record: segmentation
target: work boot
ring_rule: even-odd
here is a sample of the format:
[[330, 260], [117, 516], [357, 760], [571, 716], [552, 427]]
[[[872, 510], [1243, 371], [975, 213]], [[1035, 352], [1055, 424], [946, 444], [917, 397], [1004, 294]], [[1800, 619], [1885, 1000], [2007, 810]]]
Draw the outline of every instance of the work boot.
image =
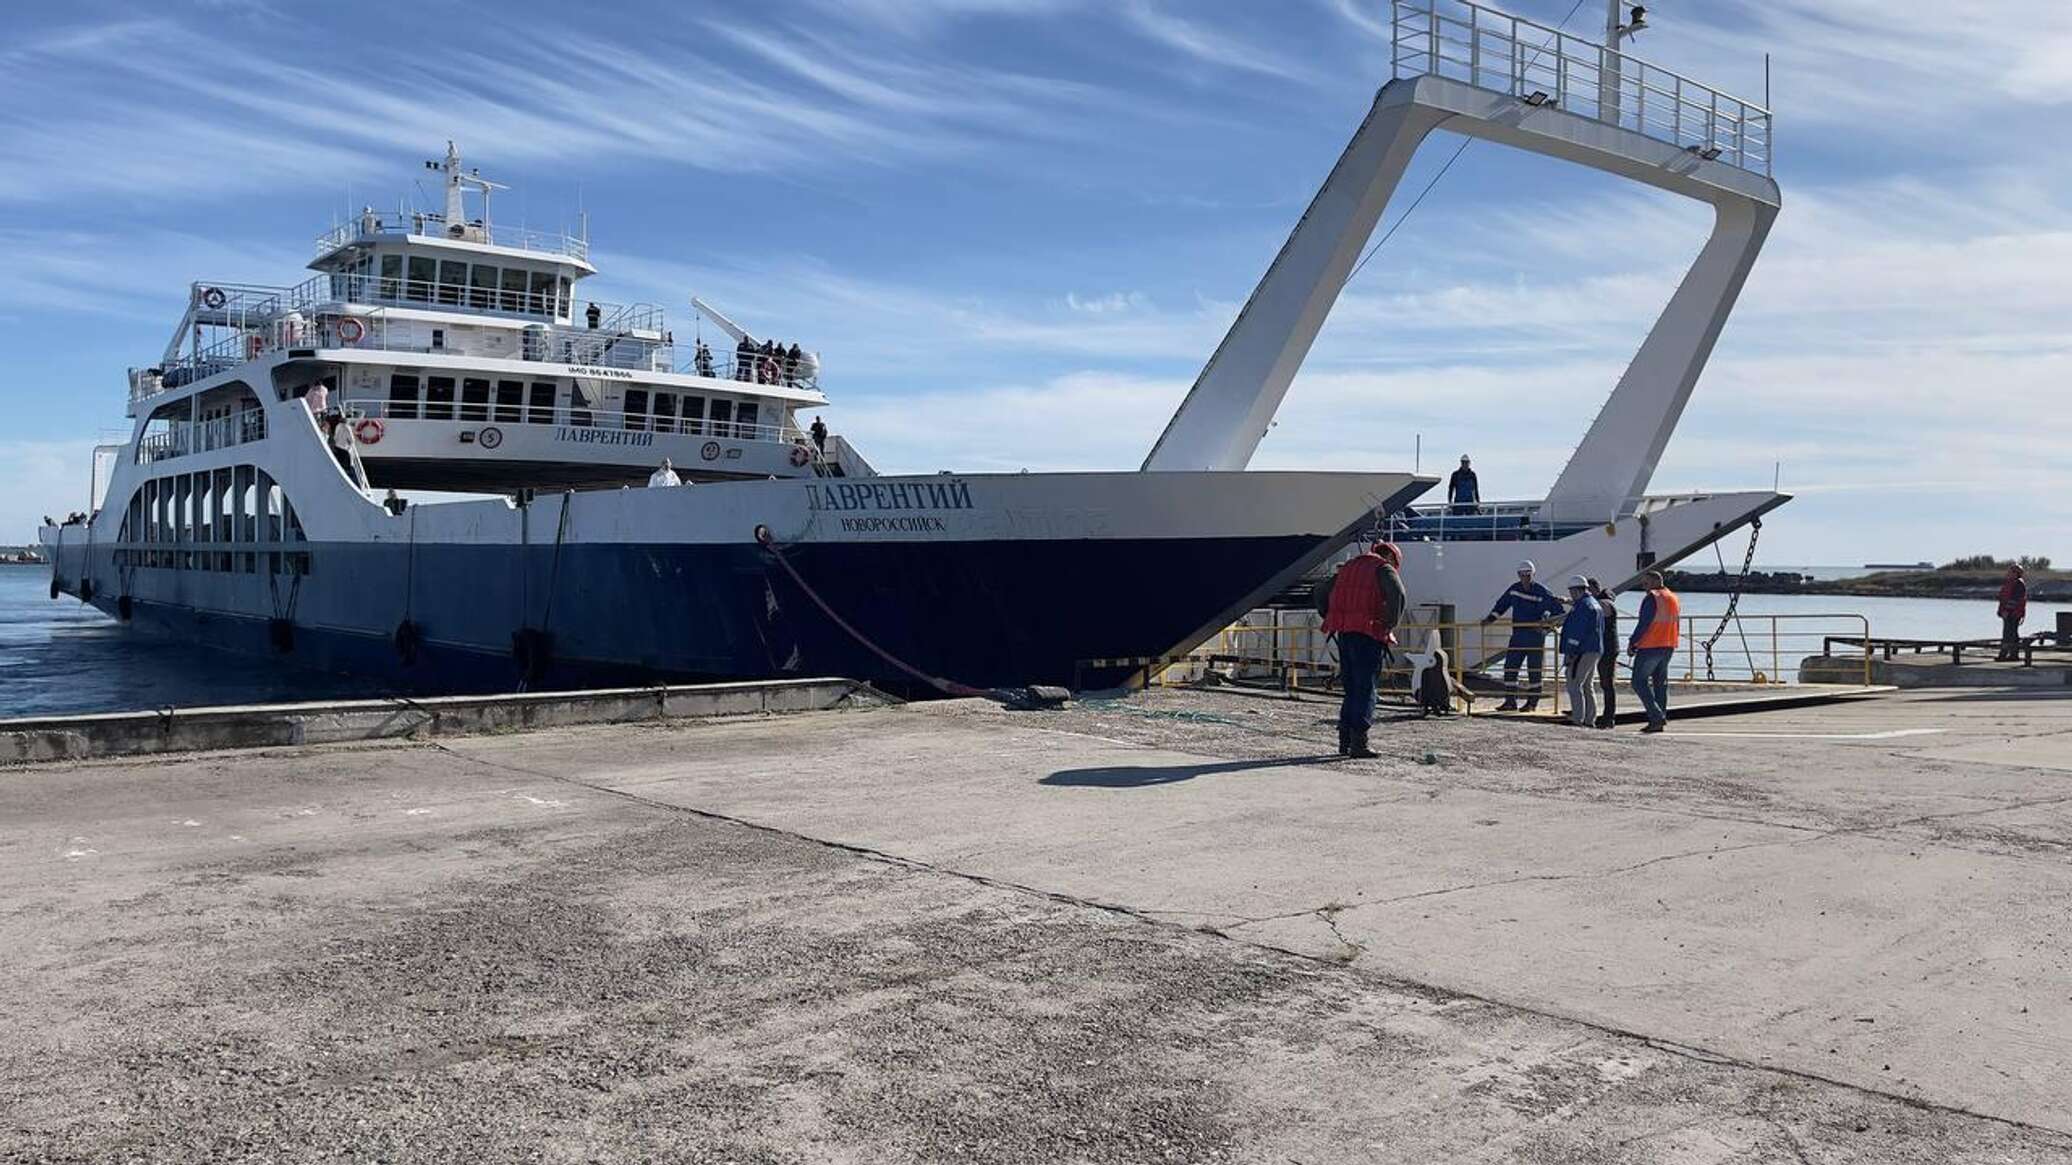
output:
[[1507, 699], [1495, 710], [1499, 712], [1514, 712], [1518, 710], [1518, 705], [1515, 699]]
[[1532, 713], [1536, 711], [1540, 701], [1536, 699], [1529, 699], [1524, 705], [1522, 709], [1523, 713]]
[[1342, 757], [1349, 756], [1351, 752], [1351, 738], [1350, 731], [1347, 726], [1340, 724], [1338, 728], [1337, 754]]
[[1347, 755], [1355, 759], [1370, 759], [1378, 756], [1369, 746], [1369, 729], [1361, 727], [1351, 730]]
[[1643, 734], [1658, 734], [1666, 731], [1666, 722], [1662, 721], [1652, 721], [1641, 730]]

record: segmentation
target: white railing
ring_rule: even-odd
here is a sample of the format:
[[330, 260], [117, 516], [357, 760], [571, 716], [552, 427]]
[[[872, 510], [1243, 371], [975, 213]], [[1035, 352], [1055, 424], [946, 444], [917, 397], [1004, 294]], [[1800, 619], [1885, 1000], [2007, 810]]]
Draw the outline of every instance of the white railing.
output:
[[369, 416], [404, 423], [420, 421], [508, 425], [563, 426], [610, 431], [627, 431], [800, 445], [812, 449], [809, 435], [795, 425], [631, 414], [597, 408], [582, 408], [562, 403], [551, 406], [491, 401], [398, 401], [359, 399], [343, 402], [342, 413], [351, 420]]
[[[1412, 506], [1388, 517], [1381, 532], [1393, 541], [1474, 541], [1553, 540], [1604, 524], [1598, 520], [1553, 522], [1541, 516], [1547, 504], [1544, 500], [1459, 504], [1443, 502]], [[1630, 498], [1615, 511], [1618, 519], [1651, 515], [1682, 505], [1707, 500], [1712, 494], [1686, 494], [1682, 495], [1645, 495]]]
[[448, 225], [443, 215], [435, 212], [386, 212], [368, 211], [351, 221], [343, 223], [317, 237], [316, 244], [319, 257], [352, 243], [372, 240], [385, 235], [407, 234], [467, 241], [587, 261], [588, 240], [564, 233], [480, 224], [475, 222]]
[[1771, 171], [1772, 113], [1767, 109], [1590, 40], [1465, 0], [1391, 0], [1393, 77], [1443, 76], [1644, 134], [1704, 158], [1766, 175]]
[[145, 464], [190, 454], [232, 447], [262, 439], [265, 435], [265, 418], [263, 412], [251, 408], [228, 416], [197, 422], [173, 422], [166, 429], [148, 433], [137, 442], [136, 463]]

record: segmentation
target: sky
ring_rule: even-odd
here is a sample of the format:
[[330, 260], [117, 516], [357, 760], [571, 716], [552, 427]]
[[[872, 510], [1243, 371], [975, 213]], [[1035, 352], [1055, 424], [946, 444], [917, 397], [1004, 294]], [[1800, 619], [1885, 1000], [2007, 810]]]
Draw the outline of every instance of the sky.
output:
[[[29, 538], [38, 515], [83, 508], [91, 446], [126, 437], [124, 370], [157, 362], [193, 282], [299, 283], [316, 235], [359, 206], [437, 205], [421, 164], [456, 139], [468, 164], [513, 187], [494, 202], [498, 223], [591, 227], [597, 300], [664, 304], [681, 339], [697, 293], [751, 328], [821, 352], [828, 422], [886, 471], [1135, 468], [1390, 75], [1386, 0], [684, 0], [606, 5], [79, 1], [12, 11], [0, 64], [0, 243], [14, 270], [0, 284], [0, 543]], [[2057, 148], [2072, 95], [2072, 5], [1810, 0], [1658, 0], [1629, 52], [1760, 102], [1768, 51], [1783, 212], [1650, 488], [1657, 492], [1781, 486], [1796, 499], [1767, 521], [1759, 562], [1825, 565], [2022, 553], [2072, 562], [2072, 213], [2072, 156]], [[1448, 168], [1346, 289], [1253, 463], [1254, 468], [1443, 469], [1473, 453], [1486, 499], [1540, 497], [1567, 458], [1709, 230], [1704, 207], [1545, 158], [1463, 141], [1440, 131], [1421, 150], [1384, 223]], [[1600, 0], [1513, 0], [1507, 10], [1587, 35], [1602, 24]]]

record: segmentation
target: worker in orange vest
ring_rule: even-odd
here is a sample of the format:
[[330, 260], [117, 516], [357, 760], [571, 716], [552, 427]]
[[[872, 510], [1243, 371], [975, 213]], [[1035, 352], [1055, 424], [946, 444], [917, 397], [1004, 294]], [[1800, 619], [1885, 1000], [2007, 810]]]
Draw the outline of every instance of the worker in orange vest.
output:
[[1399, 548], [1383, 541], [1344, 563], [1334, 575], [1322, 630], [1337, 637], [1343, 696], [1338, 723], [1340, 756], [1370, 758], [1376, 755], [1369, 746], [1379, 672], [1394, 642], [1393, 629], [1408, 604], [1399, 573], [1401, 560]]
[[1680, 602], [1659, 571], [1649, 569], [1641, 576], [1645, 592], [1629, 644], [1632, 657], [1632, 686], [1646, 713], [1648, 724], [1642, 731], [1646, 733], [1662, 733], [1666, 728], [1668, 705], [1667, 680], [1668, 669], [1679, 642], [1680, 626]]

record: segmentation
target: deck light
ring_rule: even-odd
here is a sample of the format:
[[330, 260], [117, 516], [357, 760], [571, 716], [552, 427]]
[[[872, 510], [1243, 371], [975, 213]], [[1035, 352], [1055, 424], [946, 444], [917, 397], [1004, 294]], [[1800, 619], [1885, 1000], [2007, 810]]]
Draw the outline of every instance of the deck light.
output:
[[1722, 148], [1716, 145], [1711, 145], [1699, 151], [1699, 156], [1707, 161], [1715, 160], [1722, 154]]
[[1524, 98], [1525, 102], [1530, 106], [1541, 107], [1555, 104], [1555, 99], [1543, 90], [1535, 90]]

